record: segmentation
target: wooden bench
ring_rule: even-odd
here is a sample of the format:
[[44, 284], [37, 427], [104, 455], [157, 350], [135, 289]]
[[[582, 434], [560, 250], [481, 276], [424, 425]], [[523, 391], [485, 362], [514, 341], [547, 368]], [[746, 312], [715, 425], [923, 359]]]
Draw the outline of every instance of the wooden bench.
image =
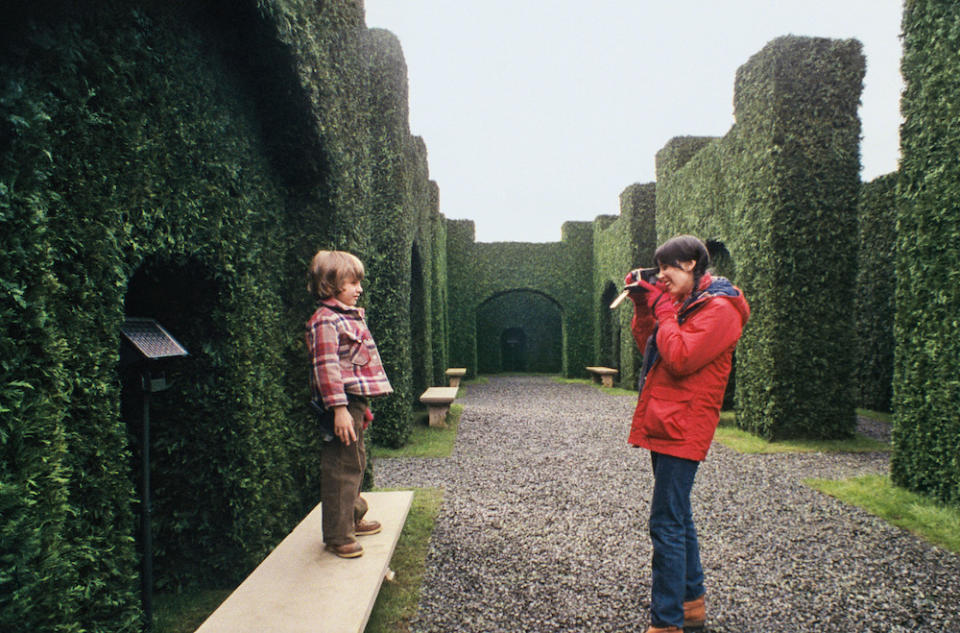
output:
[[384, 577], [390, 575], [389, 564], [412, 501], [413, 491], [362, 493], [370, 505], [369, 518], [382, 522], [382, 533], [358, 538], [364, 549], [363, 557], [342, 559], [325, 550], [322, 539], [321, 508], [320, 504], [288, 535], [199, 628], [196, 633], [302, 633], [320, 631], [327, 633], [363, 633]]
[[420, 401], [427, 405], [429, 413], [429, 427], [446, 428], [446, 416], [449, 410], [451, 403], [455, 400], [458, 389], [457, 387], [429, 387], [420, 397]]
[[616, 369], [599, 366], [587, 366], [586, 370], [591, 373], [594, 383], [600, 383], [602, 379], [603, 387], [613, 387], [613, 376], [620, 372]]
[[449, 379], [449, 387], [458, 388], [461, 380], [465, 375], [467, 371], [465, 368], [448, 368], [445, 373]]

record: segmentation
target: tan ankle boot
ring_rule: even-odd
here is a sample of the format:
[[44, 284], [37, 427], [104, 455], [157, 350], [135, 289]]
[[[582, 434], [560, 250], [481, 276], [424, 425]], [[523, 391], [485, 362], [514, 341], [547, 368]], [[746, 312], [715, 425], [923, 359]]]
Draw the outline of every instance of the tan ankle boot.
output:
[[647, 629], [646, 633], [683, 633], [682, 629], [674, 626], [664, 627], [657, 627], [651, 626]]
[[701, 629], [705, 626], [705, 598], [702, 596], [694, 600], [683, 603], [684, 612], [684, 630], [695, 631]]

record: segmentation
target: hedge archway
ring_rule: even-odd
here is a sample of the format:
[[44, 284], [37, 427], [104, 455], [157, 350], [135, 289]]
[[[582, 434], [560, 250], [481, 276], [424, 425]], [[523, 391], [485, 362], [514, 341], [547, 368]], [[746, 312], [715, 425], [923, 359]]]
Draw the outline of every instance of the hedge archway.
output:
[[555, 299], [541, 292], [523, 289], [499, 292], [481, 303], [477, 310], [477, 332], [478, 364], [480, 373], [496, 373], [504, 371], [525, 371], [545, 373], [559, 373], [562, 369], [562, 352], [563, 328], [562, 309]]

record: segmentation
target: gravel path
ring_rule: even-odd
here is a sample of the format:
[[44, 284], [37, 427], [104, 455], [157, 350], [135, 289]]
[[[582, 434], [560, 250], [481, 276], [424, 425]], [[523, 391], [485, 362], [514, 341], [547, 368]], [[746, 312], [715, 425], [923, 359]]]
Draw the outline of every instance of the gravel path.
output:
[[[625, 444], [634, 398], [607, 395], [588, 385], [557, 383], [546, 377], [493, 377], [487, 385], [468, 385], [455, 453], [446, 459], [377, 459], [377, 486], [439, 486], [446, 490], [431, 544], [419, 611], [412, 628], [417, 632], [643, 632], [648, 622], [650, 546], [646, 523], [652, 484], [648, 453]], [[743, 455], [715, 444], [699, 471], [692, 496], [707, 584], [708, 630], [713, 633], [764, 632], [960, 632], [960, 558], [802, 484], [805, 477], [838, 478], [888, 471], [888, 454], [847, 454]]]

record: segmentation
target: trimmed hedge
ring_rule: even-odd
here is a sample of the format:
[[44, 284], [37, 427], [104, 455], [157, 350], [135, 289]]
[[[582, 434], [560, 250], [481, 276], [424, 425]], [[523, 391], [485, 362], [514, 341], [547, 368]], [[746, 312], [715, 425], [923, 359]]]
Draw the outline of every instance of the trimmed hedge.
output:
[[859, 42], [793, 37], [776, 38], [738, 70], [735, 91], [735, 125], [723, 139], [684, 138], [671, 141], [657, 156], [657, 242], [681, 233], [692, 233], [728, 251], [737, 284], [744, 290], [753, 310], [737, 352], [737, 394], [738, 424], [766, 438], [814, 437], [831, 438], [850, 436], [855, 424], [851, 385], [853, 352], [853, 300], [851, 270], [855, 270], [856, 206], [859, 189], [859, 121], [857, 114], [865, 62]]
[[633, 309], [629, 300], [612, 312], [609, 307], [611, 301], [622, 290], [624, 275], [634, 268], [651, 266], [656, 244], [655, 214], [656, 210], [656, 184], [632, 184], [620, 194], [620, 216], [599, 218], [594, 222], [594, 262], [592, 279], [594, 314], [594, 348], [597, 352], [590, 363], [619, 368], [618, 385], [636, 389], [642, 359], [630, 329]]
[[437, 209], [436, 185], [428, 181], [424, 143], [410, 136], [407, 123], [405, 67], [396, 37], [364, 28], [362, 1], [310, 4], [299, 1], [166, 3], [102, 0], [96, 3], [41, 2], [6, 13], [0, 48], [0, 332], [0, 630], [120, 631], [140, 628], [137, 504], [140, 399], [136, 373], [119, 364], [120, 328], [125, 315], [154, 316], [187, 346], [191, 356], [164, 364], [173, 388], [152, 398], [155, 568], [158, 587], [188, 586], [206, 580], [229, 584], [246, 574], [319, 499], [319, 448], [307, 402], [307, 363], [302, 326], [314, 308], [304, 288], [305, 266], [317, 248], [352, 249], [367, 263], [370, 322], [398, 393], [376, 406], [375, 439], [391, 446], [403, 441], [412, 420], [414, 375], [438, 377], [447, 351], [431, 329], [447, 322], [445, 296], [432, 290], [446, 276], [445, 224]]
[[895, 483], [954, 504], [960, 503], [960, 416], [960, 287], [957, 282], [960, 260], [960, 137], [956, 125], [960, 95], [960, 29], [960, 5], [926, 0], [907, 0], [903, 16], [904, 50], [902, 71], [907, 85], [902, 99], [901, 158], [897, 213], [896, 292], [894, 395], [894, 450], [891, 466]]
[[891, 404], [894, 349], [893, 328], [895, 304], [895, 284], [896, 214], [897, 200], [896, 193], [897, 173], [885, 175], [863, 185], [859, 210], [859, 243], [857, 289], [855, 312], [857, 319], [857, 355], [855, 363], [856, 398], [859, 406], [877, 411], [890, 411]]
[[[561, 314], [562, 344], [562, 374], [568, 377], [586, 375], [584, 367], [592, 363], [592, 324], [590, 304], [592, 265], [592, 224], [585, 222], [566, 222], [562, 228], [562, 241], [554, 243], [529, 243], [515, 242], [475, 243], [473, 221], [451, 220], [447, 225], [448, 286], [450, 313], [450, 364], [467, 368], [469, 377], [477, 375], [479, 350], [483, 346], [483, 358], [500, 358], [500, 332], [491, 330], [482, 338], [478, 337], [478, 313], [487, 302], [509, 291], [527, 291], [544, 296], [557, 306]], [[522, 326], [537, 331], [540, 325], [530, 321]]]

